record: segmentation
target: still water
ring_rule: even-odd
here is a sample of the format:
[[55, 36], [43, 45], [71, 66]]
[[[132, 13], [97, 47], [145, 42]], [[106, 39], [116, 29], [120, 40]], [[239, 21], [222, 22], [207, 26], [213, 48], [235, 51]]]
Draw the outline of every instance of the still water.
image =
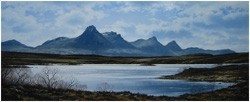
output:
[[227, 87], [234, 84], [233, 83], [211, 82], [194, 82], [183, 80], [178, 80], [156, 79], [163, 75], [172, 75], [180, 72], [187, 68], [191, 67], [196, 68], [211, 68], [217, 66], [214, 64], [156, 64], [156, 66], [142, 66], [138, 64], [82, 64], [80, 65], [51, 65], [47, 66], [43, 65], [29, 65], [29, 66], [34, 74], [41, 72], [42, 69], [46, 67], [51, 68], [55, 68], [59, 69], [59, 72], [60, 78], [66, 81], [70, 80], [73, 78], [77, 79], [80, 83], [78, 84], [87, 85], [87, 90], [92, 91], [99, 91], [98, 88], [101, 84], [105, 83], [109, 86], [112, 91], [129, 91], [133, 93], [140, 93], [150, 95], [159, 96], [163, 95], [170, 96], [177, 96], [188, 93], [197, 93], [210, 91]]

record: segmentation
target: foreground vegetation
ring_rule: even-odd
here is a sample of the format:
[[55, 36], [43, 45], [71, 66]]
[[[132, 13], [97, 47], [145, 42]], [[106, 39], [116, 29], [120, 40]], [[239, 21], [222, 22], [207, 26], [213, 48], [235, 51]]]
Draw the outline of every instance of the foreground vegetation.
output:
[[191, 63], [248, 63], [248, 53], [231, 54], [223, 55], [217, 55], [217, 56], [201, 54], [195, 55], [191, 55], [176, 57], [153, 57], [143, 58], [138, 57], [134, 58], [130, 57], [113, 57], [90, 55], [64, 55], [42, 54], [21, 53], [11, 52], [2, 52], [1, 78], [2, 82], [1, 99], [4, 100], [11, 100], [13, 101], [20, 100], [86, 100], [90, 101], [91, 100], [117, 100], [115, 101], [122, 100], [126, 101], [139, 100], [148, 100], [148, 101], [152, 100], [156, 101], [157, 100], [161, 101], [162, 100], [166, 101], [171, 100], [204, 100], [209, 101], [216, 100], [220, 101], [233, 100], [249, 100], [249, 64], [237, 65], [219, 66], [215, 68], [208, 69], [204, 68], [196, 69], [198, 68], [189, 68], [175, 75], [167, 76], [163, 76], [159, 78], [164, 79], [177, 79], [194, 81], [231, 82], [236, 83], [236, 84], [227, 88], [209, 92], [194, 94], [187, 94], [176, 97], [160, 96], [150, 96], [142, 94], [138, 94], [127, 92], [112, 92], [112, 90], [106, 90], [106, 86], [101, 86], [100, 90], [95, 92], [85, 91], [86, 87], [82, 87], [81, 85], [77, 85], [77, 81], [72, 79], [73, 80], [69, 82], [65, 82], [57, 78], [61, 78], [57, 74], [57, 70], [47, 69], [43, 70], [38, 75], [30, 76], [29, 69], [24, 65], [37, 64], [65, 64], [104, 63], [110, 63], [114, 64], [118, 63], [122, 64], [127, 63], [133, 63], [145, 65], [152, 65], [160, 63], [162, 64]]
[[2, 86], [2, 100], [21, 101], [25, 100], [26, 101], [34, 101], [38, 100], [42, 101], [63, 100], [68, 100], [72, 101], [74, 100], [78, 100], [85, 101], [83, 100], [92, 101], [124, 101], [176, 101], [197, 100], [202, 101], [200, 100], [207, 101], [242, 101], [240, 100], [248, 101], [249, 99], [249, 91], [248, 84], [249, 83], [245, 82], [230, 87], [210, 92], [203, 93], [197, 94], [188, 94], [182, 95], [178, 97], [158, 96], [149, 96], [142, 94], [135, 94], [128, 92], [105, 92], [101, 91], [97, 92], [82, 91], [69, 89], [49, 89], [45, 87], [40, 86], [28, 85], [14, 85]]
[[198, 54], [194, 55], [178, 56], [172, 57], [168, 56], [162, 57], [111, 57], [107, 56], [87, 55], [66, 55], [46, 54], [25, 53], [13, 52], [2, 52], [2, 67], [8, 67], [8, 65], [19, 65], [46, 64], [149, 64], [147, 65], [156, 64], [209, 64], [230, 63], [248, 63], [248, 58], [249, 54], [247, 53], [238, 53], [232, 54], [218, 55]]
[[163, 76], [159, 78], [162, 79], [177, 79], [184, 80], [197, 81], [201, 81], [218, 82], [232, 82], [237, 83], [244, 82], [248, 81], [249, 77], [248, 78], [249, 72], [249, 68], [248, 64], [244, 64], [242, 65], [237, 65], [219, 66], [211, 69], [209, 68], [190, 68], [186, 69], [180, 73], [179, 73], [175, 75]]
[[[166, 101], [171, 100], [203, 100], [210, 101], [215, 100], [219, 101], [223, 100], [224, 101], [228, 100], [230, 101], [235, 100], [239, 101], [240, 100], [245, 100], [245, 101], [249, 100], [249, 86], [248, 82], [249, 79], [248, 74], [249, 76], [248, 64], [243, 65], [236, 65], [222, 66], [214, 68], [208, 69], [192, 69], [194, 68], [187, 69], [180, 73], [175, 75], [160, 77], [166, 79], [179, 79], [195, 81], [208, 81], [233, 82], [237, 84], [229, 87], [214, 91], [194, 94], [187, 94], [176, 97], [160, 96], [150, 96], [142, 94], [138, 94], [127, 92], [112, 92], [112, 90], [106, 90], [102, 87], [103, 90], [93, 92], [80, 90], [69, 87], [61, 87], [61, 85], [57, 85], [58, 87], [50, 87], [46, 85], [40, 84], [14, 83], [10, 84], [2, 83], [2, 100], [103, 100], [101, 101], [108, 100], [117, 100], [115, 101], [121, 100], [125, 101], [140, 100], [140, 101], [147, 100], [147, 101], [154, 100], [162, 100]], [[47, 79], [53, 79], [52, 77]], [[47, 76], [49, 75], [44, 75]]]
[[160, 97], [149, 96], [141, 94], [133, 94], [129, 92], [109, 92], [101, 91], [97, 92], [83, 91], [68, 89], [53, 89], [49, 90], [48, 88], [40, 86], [20, 85], [22, 86], [11, 85], [7, 85], [9, 86], [3, 86], [2, 91], [2, 100], [31, 100], [33, 101], [38, 100], [42, 101], [43, 100], [49, 101], [54, 100], [71, 100], [71, 101], [75, 100], [79, 100], [83, 101], [86, 100], [90, 101], [97, 100], [101, 101], [122, 100], [126, 101], [127, 100], [171, 100], [171, 98], [169, 97], [164, 96]]
[[177, 79], [181, 80], [198, 81], [220, 82], [232, 82], [236, 84], [237, 85], [230, 86], [230, 87], [215, 91], [198, 94], [191, 95], [189, 94], [180, 96], [179, 98], [186, 100], [246, 100], [244, 101], [249, 100], [249, 66], [248, 64], [245, 64], [241, 65], [233, 65], [223, 66], [219, 66], [215, 68], [202, 68], [196, 69], [198, 68], [192, 68], [186, 69], [182, 72], [175, 75], [165, 76], [160, 77], [160, 79]]

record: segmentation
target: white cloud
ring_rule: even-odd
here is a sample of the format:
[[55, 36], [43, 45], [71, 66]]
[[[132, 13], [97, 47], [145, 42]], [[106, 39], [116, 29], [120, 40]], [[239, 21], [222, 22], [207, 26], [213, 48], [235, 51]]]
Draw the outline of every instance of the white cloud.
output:
[[[248, 16], [249, 13], [248, 8], [248, 2], [2, 2], [2, 40], [17, 39], [26, 44], [35, 46], [47, 40], [62, 36], [69, 37], [75, 37], [82, 33], [87, 26], [92, 24], [96, 26], [100, 32], [113, 31], [121, 34], [126, 40], [131, 41], [141, 38], [145, 39], [157, 35], [152, 33], [159, 31], [163, 34], [162, 38], [158, 38], [161, 42], [166, 43], [166, 41], [177, 40], [183, 47], [194, 46], [212, 48], [219, 48], [219, 46], [227, 46], [216, 42], [221, 41], [227, 41], [233, 38], [240, 42], [240, 39], [245, 41], [248, 36], [244, 33], [248, 33], [247, 29], [233, 28], [228, 28], [224, 25], [218, 24], [218, 21], [211, 19], [211, 17], [219, 18], [220, 20], [231, 21], [243, 16]], [[173, 39], [163, 32], [170, 32], [168, 31], [179, 32], [184, 30], [190, 32], [194, 38], [186, 39], [182, 37]], [[226, 14], [220, 9], [225, 9], [229, 12]], [[218, 28], [209, 28], [210, 26], [214, 27], [217, 23]], [[39, 38], [39, 40], [34, 40], [34, 38]], [[226, 9], [230, 7], [230, 11]], [[236, 34], [242, 34], [239, 36]]]
[[60, 26], [64, 25], [75, 26], [84, 24], [86, 22], [90, 22], [94, 20], [99, 20], [107, 16], [104, 12], [100, 11], [94, 11], [93, 9], [89, 8], [84, 8], [86, 9], [72, 10], [70, 12], [64, 13], [58, 16], [60, 17], [57, 18], [56, 25]]
[[146, 37], [147, 37], [151, 36], [149, 35], [152, 34], [153, 31], [157, 31], [161, 30], [161, 27], [157, 24], [140, 24], [135, 26], [136, 30], [136, 32], [135, 30], [136, 34]]
[[241, 12], [237, 11], [235, 12], [231, 12], [228, 14], [222, 17], [224, 21], [225, 20], [233, 20], [238, 18], [239, 17], [246, 16], [249, 14], [246, 12]]
[[[211, 25], [212, 24], [217, 23], [219, 22], [214, 22], [210, 19], [212, 15], [213, 16], [221, 17], [225, 20], [230, 19], [235, 19], [240, 16], [247, 15], [248, 15], [248, 8], [244, 2], [197, 2], [199, 3], [194, 3], [185, 8], [182, 12], [179, 13], [179, 15], [188, 15], [191, 19], [188, 20], [188, 22], [199, 22], [203, 23], [207, 25]], [[226, 9], [226, 11], [229, 11], [227, 15], [223, 14], [223, 13], [222, 9]], [[247, 10], [243, 12], [239, 11], [242, 10], [242, 9]], [[231, 8], [233, 10], [228, 10], [227, 8]]]
[[112, 25], [103, 25], [105, 26], [101, 29], [99, 29], [103, 32], [105, 32], [114, 31], [122, 34], [126, 34], [124, 29], [128, 27], [131, 27], [133, 25], [131, 24], [130, 24], [122, 20], [114, 22]]
[[124, 13], [133, 12], [140, 11], [141, 9], [141, 8], [135, 5], [133, 4], [135, 3], [127, 2], [119, 2], [120, 5], [120, 3], [124, 4], [120, 7], [118, 7], [117, 11], [120, 12], [126, 12]]
[[[43, 28], [43, 25], [37, 22], [37, 20], [35, 17], [28, 15], [22, 12], [26, 12], [22, 9], [18, 8], [11, 8], [9, 9], [2, 10], [2, 33], [1, 31], [2, 36], [2, 40], [18, 39], [20, 41], [28, 44], [26, 45], [32, 45], [32, 46], [37, 42], [32, 40], [37, 37], [35, 35], [40, 33]], [[28, 43], [29, 41], [32, 41], [32, 43]]]
[[[28, 45], [32, 46], [36, 46], [41, 44], [47, 40], [62, 36], [71, 37], [75, 37], [82, 33], [84, 28], [89, 22], [96, 21], [100, 20], [108, 15], [103, 12], [104, 11], [98, 10], [94, 10], [93, 8], [98, 5], [94, 3], [84, 3], [80, 5], [72, 4], [65, 3], [59, 4], [62, 2], [56, 2], [55, 4], [52, 2], [4, 2], [6, 8], [2, 9], [2, 40], [7, 41], [5, 40], [16, 39]], [[56, 14], [50, 18], [43, 16], [49, 12]], [[49, 22], [41, 22], [41, 19], [53, 19]], [[36, 40], [33, 38], [40, 38]]]
[[142, 8], [144, 9], [148, 12], [150, 12], [150, 14], [154, 15], [157, 13], [155, 12], [164, 11], [169, 11], [175, 9], [179, 9], [179, 7], [178, 6], [173, 3], [175, 2], [155, 2], [145, 7]]
[[179, 7], [178, 6], [173, 3], [175, 2], [118, 2], [118, 3], [123, 5], [119, 7], [117, 9], [118, 12], [123, 12], [127, 13], [132, 12], [145, 12], [149, 13], [148, 12], [152, 15], [154, 15], [157, 13], [155, 12], [164, 11], [169, 11], [175, 9], [179, 9]]

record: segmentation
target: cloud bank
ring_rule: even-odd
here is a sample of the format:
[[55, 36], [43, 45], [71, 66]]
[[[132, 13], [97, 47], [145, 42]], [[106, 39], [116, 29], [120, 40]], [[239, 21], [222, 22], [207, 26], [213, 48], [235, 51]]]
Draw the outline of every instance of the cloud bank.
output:
[[249, 5], [248, 1], [232, 1], [228, 2], [224, 1], [196, 2], [195, 1], [189, 2], [177, 1], [179, 2], [167, 2], [163, 1], [155, 2], [146, 2], [140, 1], [134, 2], [130, 1], [124, 2], [89, 2], [85, 1], [73, 2], [60, 1], [54, 2], [51, 1], [47, 2], [25, 2], [3, 1], [1, 6], [2, 14], [1, 22], [2, 20], [2, 41], [13, 39], [16, 39], [27, 45], [34, 46], [40, 45], [47, 40], [62, 36], [67, 37], [75, 37], [81, 34], [88, 25], [95, 25], [100, 32], [113, 31], [120, 33], [126, 40], [131, 41], [141, 38], [148, 38], [154, 36], [156, 36], [160, 42], [164, 45], [173, 40], [175, 40], [179, 43], [181, 47], [186, 48], [191, 46], [196, 47], [200, 47], [206, 49], [221, 49], [228, 48], [240, 52], [244, 52], [248, 51], [249, 45]]

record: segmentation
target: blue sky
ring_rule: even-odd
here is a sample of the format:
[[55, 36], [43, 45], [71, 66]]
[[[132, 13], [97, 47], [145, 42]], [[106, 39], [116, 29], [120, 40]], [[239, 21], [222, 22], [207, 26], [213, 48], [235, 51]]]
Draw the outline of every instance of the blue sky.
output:
[[85, 1], [65, 2], [54, 2], [50, 1], [44, 2], [26, 2], [22, 1], [16, 2], [12, 1], [10, 2], [2, 1], [1, 4], [2, 15], [1, 20], [1, 40], [4, 41], [12, 39], [15, 39], [27, 45], [32, 46], [40, 45], [44, 42], [59, 37], [70, 37], [70, 38], [79, 36], [85, 29], [88, 25], [95, 25], [100, 32], [114, 31], [122, 35], [123, 38], [128, 41], [134, 41], [140, 38], [146, 39], [155, 36], [164, 45], [173, 40], [175, 40], [182, 48], [193, 47], [198, 47], [206, 49], [226, 49], [228, 48], [240, 52], [246, 52], [249, 48], [249, 5], [248, 1], [232, 1], [228, 2], [224, 1], [196, 2], [198, 1], [188, 2], [181, 1], [173, 2], [161, 1], [157, 2], [147, 1], [139, 1], [135, 2], [129, 1], [124, 2], [120, 1], [116, 2], [89, 2]]

